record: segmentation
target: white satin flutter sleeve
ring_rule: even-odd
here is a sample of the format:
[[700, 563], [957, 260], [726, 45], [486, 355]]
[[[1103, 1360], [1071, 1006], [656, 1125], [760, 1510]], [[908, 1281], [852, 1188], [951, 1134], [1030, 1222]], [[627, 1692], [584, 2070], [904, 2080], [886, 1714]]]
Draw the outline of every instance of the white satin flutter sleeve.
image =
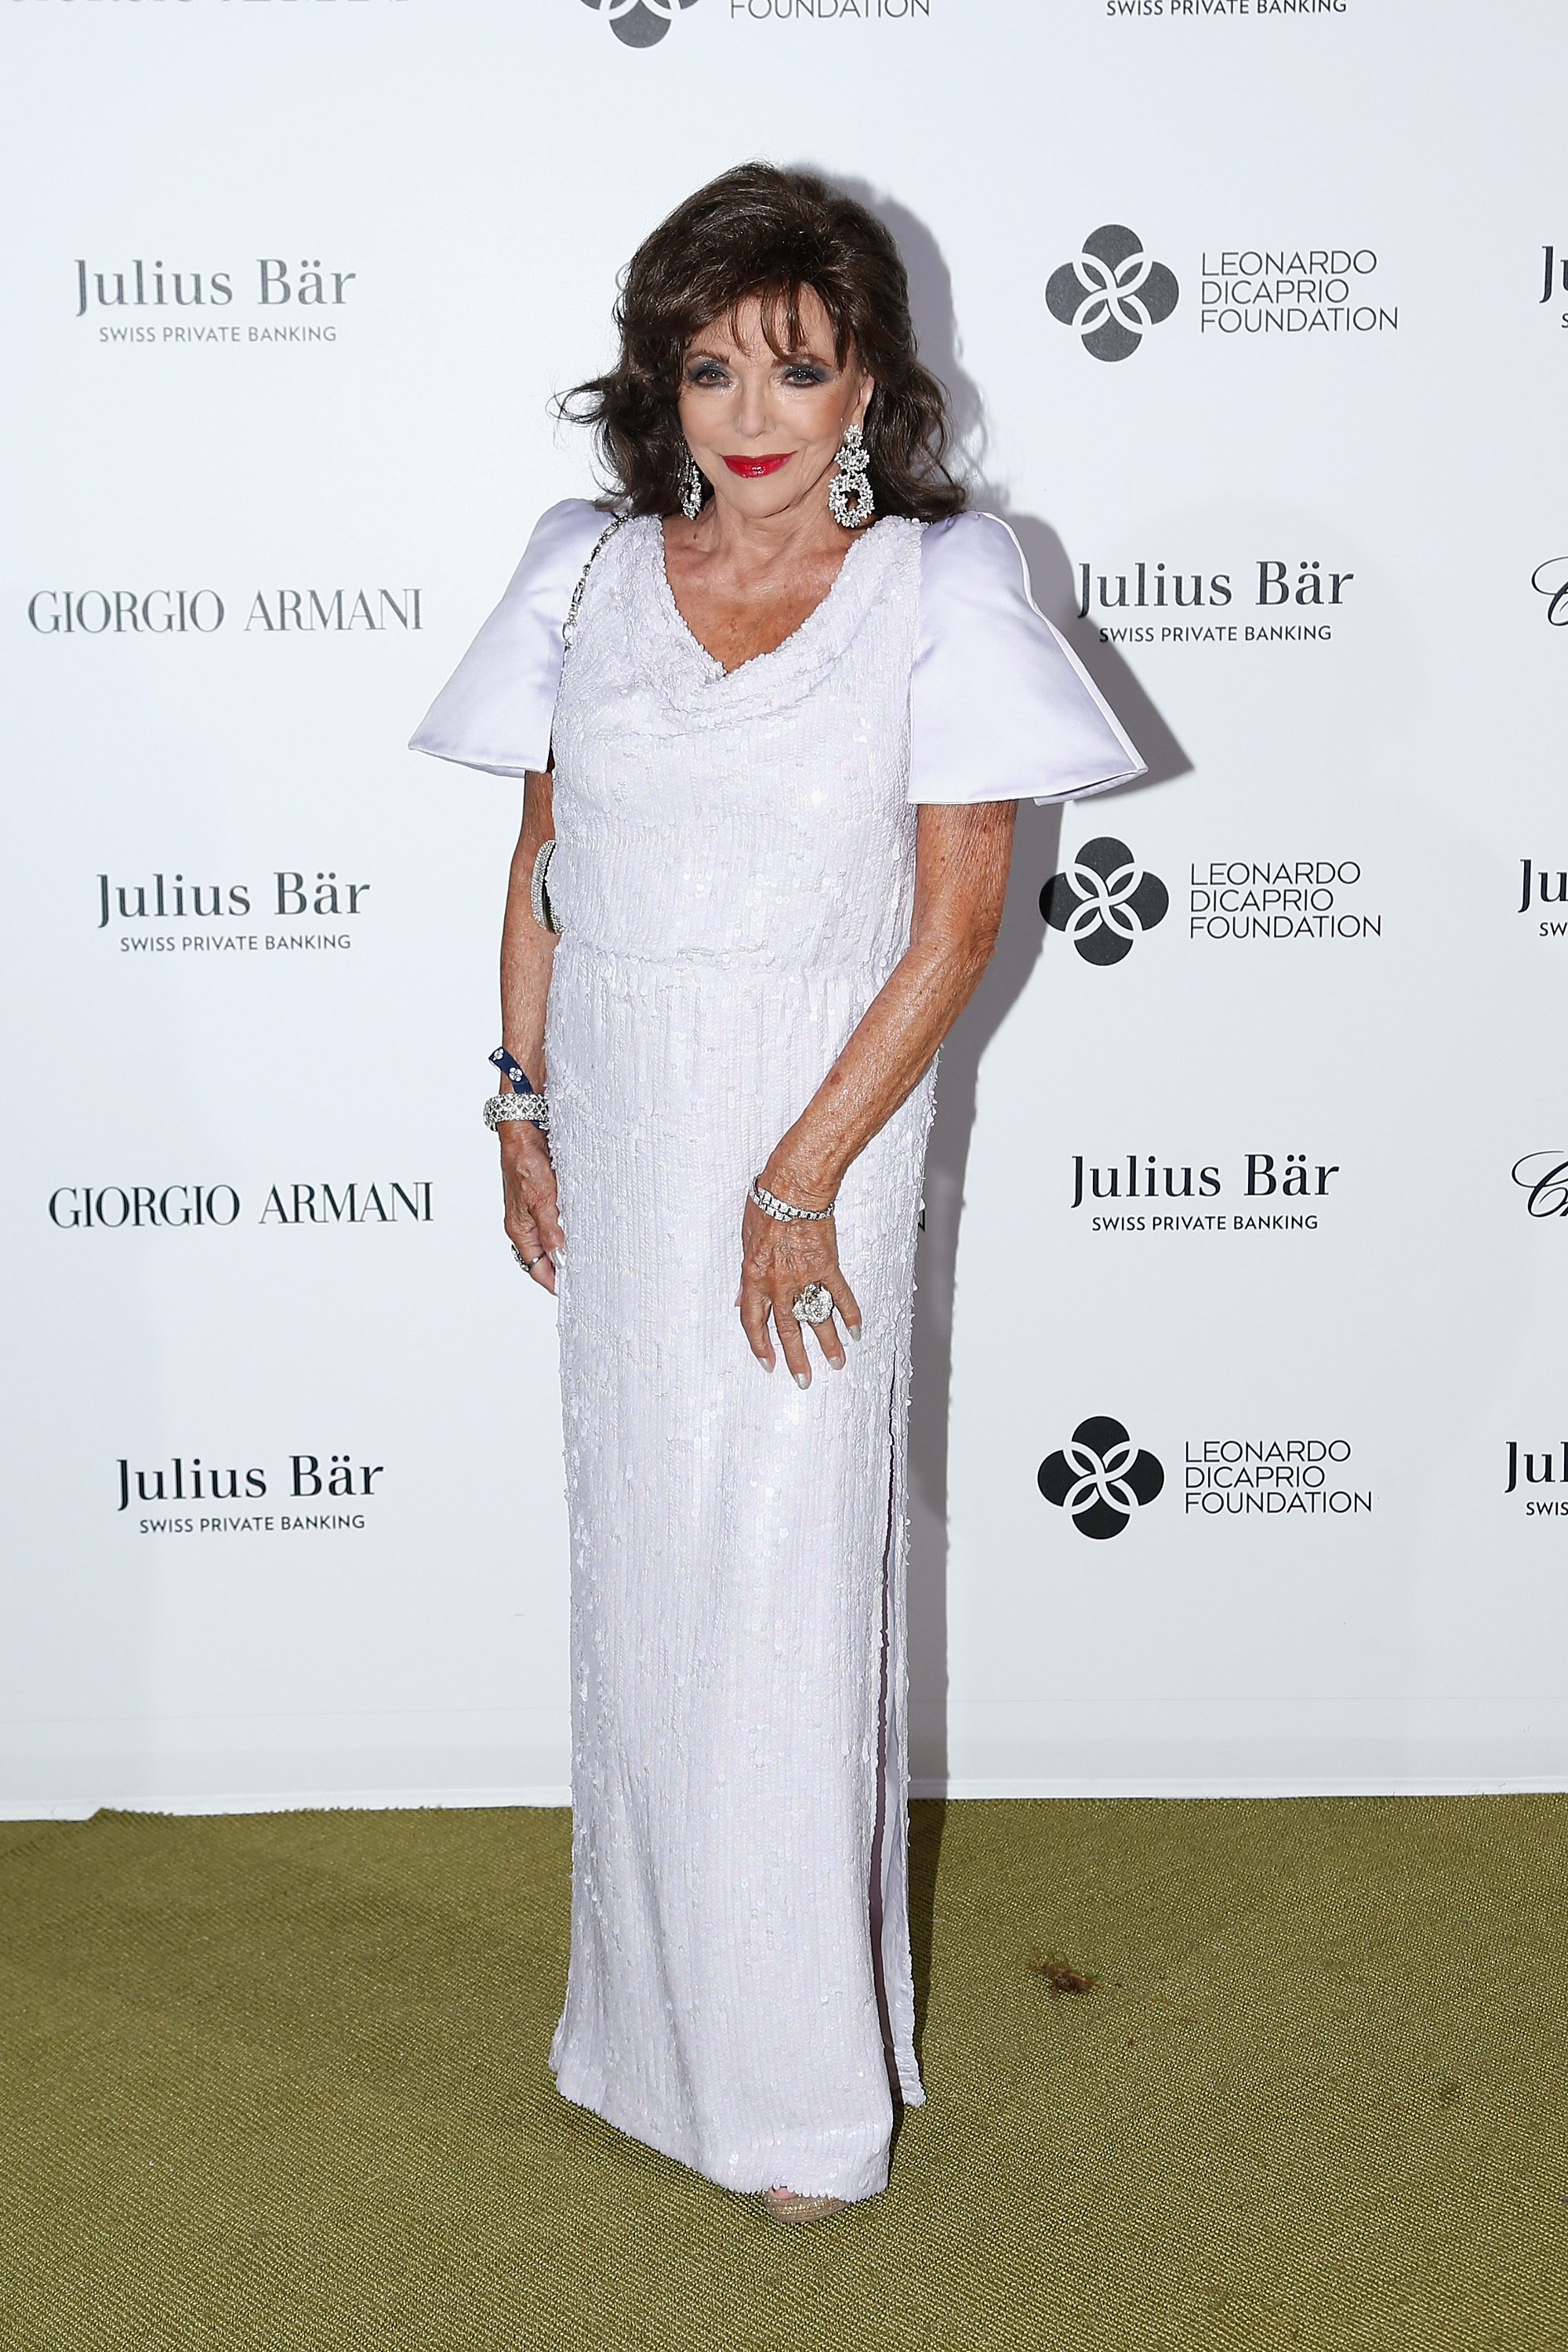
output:
[[1146, 765], [1063, 636], [1034, 606], [1023, 551], [1010, 529], [995, 516], [974, 511], [930, 526], [922, 541], [919, 623], [911, 683], [910, 801], [921, 803], [967, 803], [1014, 798], [1049, 803], [1096, 792], [1146, 773]]
[[552, 719], [563, 658], [562, 628], [582, 569], [609, 518], [586, 499], [561, 501], [541, 516], [506, 591], [414, 734], [408, 748], [500, 775], [514, 776], [548, 768]]

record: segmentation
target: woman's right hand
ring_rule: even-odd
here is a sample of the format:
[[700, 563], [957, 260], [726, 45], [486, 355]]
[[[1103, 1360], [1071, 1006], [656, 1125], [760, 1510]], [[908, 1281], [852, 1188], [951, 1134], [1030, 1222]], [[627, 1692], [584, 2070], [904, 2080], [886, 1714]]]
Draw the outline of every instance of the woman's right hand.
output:
[[499, 1129], [503, 1184], [505, 1230], [524, 1261], [533, 1261], [528, 1269], [531, 1279], [553, 1294], [555, 1288], [555, 1273], [551, 1254], [560, 1250], [565, 1242], [558, 1215], [555, 1175], [542, 1133], [530, 1121], [515, 1120], [503, 1123]]

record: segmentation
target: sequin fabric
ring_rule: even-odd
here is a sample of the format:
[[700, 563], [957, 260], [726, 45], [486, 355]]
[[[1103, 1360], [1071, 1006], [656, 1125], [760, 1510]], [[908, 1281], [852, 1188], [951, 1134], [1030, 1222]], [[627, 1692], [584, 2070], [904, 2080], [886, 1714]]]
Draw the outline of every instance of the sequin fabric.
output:
[[909, 700], [920, 579], [920, 526], [887, 518], [853, 543], [830, 594], [784, 646], [726, 675], [685, 628], [668, 587], [658, 520], [633, 521], [607, 544], [591, 571], [556, 707], [552, 903], [560, 928], [547, 1023], [552, 1142], [567, 1246], [558, 1292], [572, 1569], [574, 1871], [569, 1988], [551, 2057], [563, 2095], [728, 2188], [866, 2197], [885, 2185], [894, 2095], [920, 2103], [906, 1899], [906, 1431], [914, 1249], [933, 1080], [925, 1078], [845, 1177], [837, 1212], [840, 1260], [863, 1309], [865, 1337], [840, 1376], [817, 1364], [809, 1391], [757, 1369], [734, 1311], [746, 1187], [813, 1093], [908, 940], [917, 812], [908, 802]]

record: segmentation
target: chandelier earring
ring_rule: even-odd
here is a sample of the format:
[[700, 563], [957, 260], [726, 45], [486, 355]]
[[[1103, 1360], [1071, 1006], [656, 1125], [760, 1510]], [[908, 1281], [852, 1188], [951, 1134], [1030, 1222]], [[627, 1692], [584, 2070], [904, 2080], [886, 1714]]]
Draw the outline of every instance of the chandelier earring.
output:
[[698, 520], [707, 487], [705, 479], [688, 449], [685, 455], [679, 479], [679, 503], [682, 513], [689, 520]]
[[876, 510], [868, 478], [869, 456], [860, 424], [853, 422], [847, 429], [837, 457], [837, 469], [828, 490], [828, 504], [834, 519], [842, 528], [855, 530], [871, 520]]

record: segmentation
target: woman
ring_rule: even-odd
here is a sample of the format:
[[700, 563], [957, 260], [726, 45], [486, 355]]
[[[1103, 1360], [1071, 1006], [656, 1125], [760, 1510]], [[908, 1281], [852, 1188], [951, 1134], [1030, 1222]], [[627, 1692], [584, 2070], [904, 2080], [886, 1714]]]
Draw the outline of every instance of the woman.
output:
[[563, 2094], [712, 2179], [805, 2220], [885, 2186], [895, 2103], [920, 2104], [905, 1883], [905, 1451], [914, 1252], [937, 1048], [984, 971], [1001, 919], [1016, 799], [1066, 797], [1140, 773], [1139, 757], [1068, 650], [1031, 605], [1017, 545], [948, 475], [942, 393], [916, 358], [904, 270], [890, 236], [863, 209], [808, 175], [750, 164], [694, 194], [638, 250], [624, 281], [616, 366], [574, 396], [614, 480], [616, 512], [573, 499], [545, 514], [502, 601], [414, 739], [416, 748], [525, 781], [501, 951], [502, 1062], [526, 1094], [496, 1101], [509, 1236], [531, 1279], [558, 1297], [573, 1574], [574, 1872], [570, 1981], [552, 2057]]

